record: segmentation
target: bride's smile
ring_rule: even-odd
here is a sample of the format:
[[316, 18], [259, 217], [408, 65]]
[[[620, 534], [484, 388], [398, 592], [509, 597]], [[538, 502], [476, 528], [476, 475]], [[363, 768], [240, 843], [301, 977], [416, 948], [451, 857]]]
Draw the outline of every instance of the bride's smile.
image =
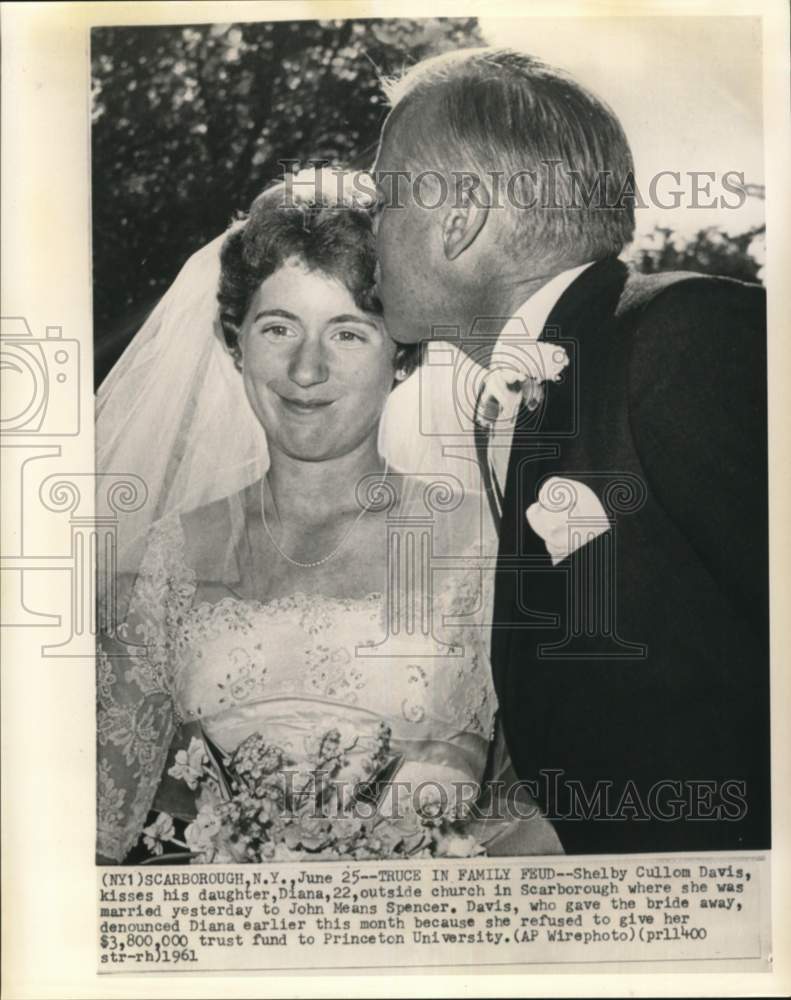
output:
[[322, 410], [332, 405], [334, 400], [313, 399], [307, 400], [294, 399], [278, 394], [285, 409], [292, 414], [315, 415]]
[[293, 257], [262, 282], [249, 306], [240, 333], [243, 379], [248, 399], [266, 433], [270, 447], [293, 458], [315, 462], [350, 453], [376, 435], [381, 414], [393, 384], [396, 346], [387, 336], [380, 318], [359, 308], [345, 284], [324, 271], [308, 268], [302, 261]]

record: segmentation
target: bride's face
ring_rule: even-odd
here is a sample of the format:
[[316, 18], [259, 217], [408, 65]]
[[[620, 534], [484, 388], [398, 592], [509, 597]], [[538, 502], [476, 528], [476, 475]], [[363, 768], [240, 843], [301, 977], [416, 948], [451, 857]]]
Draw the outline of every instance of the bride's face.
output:
[[395, 348], [378, 317], [360, 310], [346, 286], [323, 272], [307, 270], [300, 261], [288, 261], [261, 284], [249, 307], [241, 331], [242, 367], [245, 390], [255, 413], [266, 432], [269, 446], [302, 460], [321, 461], [349, 453], [375, 433], [393, 382]]

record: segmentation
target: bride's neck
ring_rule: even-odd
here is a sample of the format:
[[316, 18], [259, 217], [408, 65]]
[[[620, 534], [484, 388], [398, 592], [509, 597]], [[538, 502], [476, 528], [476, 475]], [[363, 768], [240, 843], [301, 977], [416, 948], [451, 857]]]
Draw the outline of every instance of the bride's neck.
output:
[[373, 436], [352, 452], [326, 461], [303, 461], [272, 448], [270, 456], [270, 467], [267, 474], [268, 485], [279, 513], [288, 512], [302, 522], [321, 522], [343, 513], [360, 511], [357, 489], [358, 484], [363, 477], [382, 474], [386, 464], [378, 452], [377, 441]]

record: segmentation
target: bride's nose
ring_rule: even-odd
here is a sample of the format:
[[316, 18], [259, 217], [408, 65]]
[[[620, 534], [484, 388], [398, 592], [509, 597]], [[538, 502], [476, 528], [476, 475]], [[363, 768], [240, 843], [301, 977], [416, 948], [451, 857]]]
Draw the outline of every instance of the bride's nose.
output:
[[289, 370], [289, 378], [302, 388], [321, 383], [328, 379], [328, 369], [324, 346], [320, 339], [306, 337], [301, 339], [295, 349], [290, 361]]

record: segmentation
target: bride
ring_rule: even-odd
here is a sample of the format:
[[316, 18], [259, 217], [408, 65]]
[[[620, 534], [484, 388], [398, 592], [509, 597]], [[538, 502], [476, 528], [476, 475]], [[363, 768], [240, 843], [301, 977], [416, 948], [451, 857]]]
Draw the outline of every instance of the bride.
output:
[[[134, 471], [147, 483], [150, 503], [123, 528], [117, 577], [121, 625], [108, 627], [100, 645], [98, 691], [98, 848], [101, 858], [121, 863], [133, 850], [154, 808], [178, 813], [179, 794], [167, 773], [196, 725], [224, 755], [252, 734], [261, 733], [298, 759], [314, 735], [334, 729], [361, 754], [369, 753], [382, 719], [390, 726], [401, 787], [454, 789], [506, 768], [502, 753], [491, 754], [496, 705], [488, 657], [488, 627], [496, 540], [482, 496], [446, 465], [433, 468], [419, 437], [384, 415], [394, 389], [407, 380], [417, 362], [415, 348], [399, 347], [386, 335], [376, 294], [374, 244], [370, 206], [351, 182], [338, 194], [334, 185], [296, 186], [290, 201], [283, 183], [266, 190], [225, 236], [193, 257], [100, 390], [97, 401], [97, 465], [100, 471]], [[491, 821], [486, 846], [489, 853], [558, 853], [553, 827], [534, 810], [518, 823]]]

